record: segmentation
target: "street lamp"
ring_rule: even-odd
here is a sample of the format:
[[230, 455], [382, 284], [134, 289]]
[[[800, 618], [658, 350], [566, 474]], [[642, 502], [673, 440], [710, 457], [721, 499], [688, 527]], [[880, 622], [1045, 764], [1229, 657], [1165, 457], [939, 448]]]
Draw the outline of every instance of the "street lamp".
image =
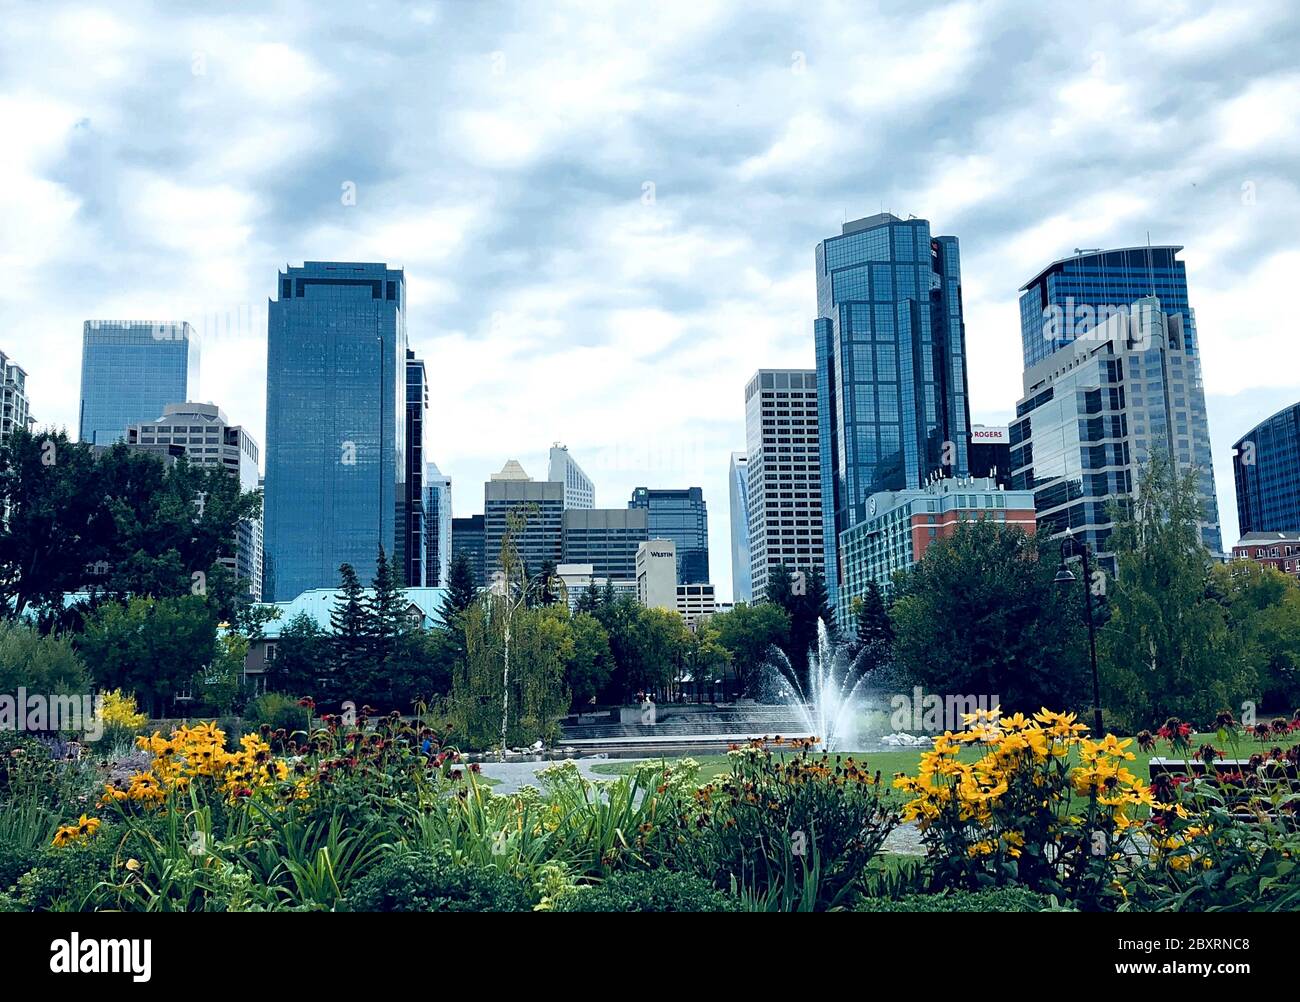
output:
[[[1082, 552], [1083, 584], [1092, 676], [1094, 707], [1094, 734], [1099, 740], [1104, 733], [1101, 705], [1099, 672], [1096, 651], [1091, 585], [1091, 574], [1089, 558], [1090, 547], [1085, 538], [1081, 543]], [[1067, 546], [1073, 551], [1075, 544], [1072, 529], [1067, 528], [1061, 547], [1061, 564], [1054, 578], [1055, 583], [1065, 589], [1077, 579], [1067, 564]]]

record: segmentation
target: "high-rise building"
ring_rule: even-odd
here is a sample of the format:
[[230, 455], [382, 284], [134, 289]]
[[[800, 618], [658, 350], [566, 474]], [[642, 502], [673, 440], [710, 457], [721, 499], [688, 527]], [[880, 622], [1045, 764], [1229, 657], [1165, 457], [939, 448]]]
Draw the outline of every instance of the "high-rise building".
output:
[[562, 518], [564, 510], [564, 486], [561, 482], [532, 480], [516, 460], [509, 460], [499, 473], [493, 474], [485, 486], [485, 563], [489, 577], [501, 568], [501, 547], [512, 514], [518, 514], [525, 519], [522, 531], [514, 532], [513, 541], [524, 568], [530, 577], [538, 575], [546, 563], [559, 564], [562, 558]]
[[443, 475], [435, 463], [429, 461], [424, 468], [424, 508], [426, 539], [426, 572], [429, 587], [446, 587], [452, 554], [452, 483], [450, 477]]
[[677, 571], [678, 563], [675, 544], [672, 539], [652, 539], [638, 546], [635, 562], [638, 600], [643, 607], [677, 610]]
[[1300, 532], [1300, 402], [1284, 409], [1262, 422], [1234, 444], [1234, 474], [1240, 535], [1271, 532]]
[[485, 587], [489, 582], [487, 576], [485, 515], [473, 515], [467, 517], [453, 518], [450, 543], [451, 549], [451, 560], [457, 560], [462, 554], [468, 559], [476, 586]]
[[747, 453], [734, 451], [731, 455], [729, 474], [729, 503], [732, 577], [733, 583], [733, 602], [748, 602], [752, 599], [750, 544], [748, 502], [748, 466]]
[[21, 430], [30, 430], [35, 423], [30, 411], [30, 402], [27, 394], [25, 370], [11, 360], [4, 352], [0, 350], [0, 444], [4, 443], [14, 432]]
[[628, 508], [647, 508], [648, 533], [651, 539], [670, 539], [675, 542], [678, 584], [709, 582], [709, 567], [707, 510], [701, 487], [678, 489], [653, 489], [638, 487], [633, 492]]
[[337, 585], [339, 565], [349, 562], [364, 582], [372, 578], [380, 545], [392, 558], [403, 552], [407, 527], [398, 524], [406, 486], [406, 350], [404, 272], [376, 263], [307, 262], [278, 274], [278, 299], [268, 303], [267, 440], [265, 517], [266, 589], [273, 600], [289, 600], [307, 590]]
[[1201, 539], [1214, 554], [1222, 551], [1199, 361], [1190, 349], [1181, 314], [1165, 312], [1159, 299], [1145, 297], [1085, 337], [1077, 337], [1024, 372], [1024, 393], [1010, 428], [1011, 488], [1034, 491], [1039, 532], [1059, 536], [1068, 528], [1091, 545], [1101, 565], [1115, 569], [1109, 542], [1114, 523], [1112, 507], [1137, 494], [1141, 470], [1156, 454], [1164, 454], [1180, 471], [1197, 470], [1202, 513]]
[[[244, 427], [231, 424], [223, 411], [211, 403], [184, 402], [167, 404], [160, 415], [146, 422], [130, 425], [124, 430], [127, 446], [148, 449], [173, 456], [186, 455], [191, 465], [222, 468], [239, 483], [242, 492], [255, 492], [259, 490], [260, 447]], [[262, 600], [263, 538], [261, 515], [254, 519], [241, 520], [237, 527], [236, 553], [220, 560], [237, 578], [247, 583], [247, 592], [254, 601]]]
[[887, 591], [892, 585], [892, 576], [921, 560], [934, 541], [953, 536], [961, 523], [982, 520], [1018, 527], [1031, 535], [1036, 531], [1036, 518], [1032, 491], [1004, 491], [993, 478], [936, 478], [921, 488], [876, 493], [863, 502], [853, 525], [841, 535], [840, 544], [845, 575], [836, 612], [838, 626], [849, 630], [855, 613], [855, 600], [864, 596], [871, 583]]
[[1164, 245], [1107, 250], [1099, 249], [1077, 250], [1074, 256], [1054, 261], [1022, 287], [1019, 303], [1024, 364], [1027, 369], [1076, 339], [1105, 326], [1108, 318], [1127, 309], [1139, 299], [1155, 296], [1166, 313], [1181, 315], [1186, 351], [1190, 356], [1200, 357], [1194, 315], [1190, 308], [1184, 262], [1176, 257], [1182, 246]]
[[751, 595], [760, 600], [765, 598], [771, 573], [782, 565], [793, 571], [824, 567], [822, 464], [819, 446], [819, 418], [817, 374], [814, 370], [782, 370], [759, 370], [746, 384], [747, 494]]
[[151, 421], [169, 404], [199, 395], [200, 337], [186, 322], [108, 321], [86, 321], [84, 325], [78, 439], [87, 444], [108, 445], [124, 439], [128, 425]]
[[555, 442], [550, 449], [547, 480], [555, 482], [561, 482], [564, 486], [564, 504], [566, 509], [594, 509], [594, 484], [569, 453], [567, 446]]
[[970, 475], [979, 478], [992, 477], [1005, 488], [1010, 483], [1010, 438], [1008, 426], [971, 425], [968, 454]]
[[625, 509], [565, 509], [562, 518], [562, 559], [567, 564], [588, 564], [592, 566], [592, 574], [598, 578], [635, 582], [637, 549], [641, 543], [649, 540], [646, 509], [629, 508]]
[[844, 223], [841, 234], [821, 241], [815, 250], [818, 314], [814, 324], [819, 405], [824, 560], [830, 601], [834, 606], [842, 573], [836, 547], [840, 534], [852, 526], [855, 510], [873, 493], [919, 487], [933, 474], [967, 476], [969, 420], [965, 341], [958, 242], [954, 236], [932, 237], [927, 220], [880, 214]]
[[404, 571], [404, 583], [412, 588], [430, 585], [426, 563], [426, 517], [423, 479], [425, 467], [423, 455], [424, 421], [428, 405], [428, 383], [424, 361], [415, 357], [413, 350], [407, 349], [405, 377], [406, 393], [406, 458], [405, 487], [398, 521], [407, 528], [398, 556]]

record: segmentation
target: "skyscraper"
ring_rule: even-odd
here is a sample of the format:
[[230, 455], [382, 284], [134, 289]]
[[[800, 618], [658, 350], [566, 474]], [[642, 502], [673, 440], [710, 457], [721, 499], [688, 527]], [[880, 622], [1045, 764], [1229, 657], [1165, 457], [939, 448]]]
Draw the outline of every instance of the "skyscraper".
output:
[[182, 401], [198, 395], [200, 356], [199, 336], [187, 322], [85, 321], [84, 325], [78, 438], [82, 443], [108, 445], [123, 439], [128, 426], [156, 418], [167, 404]]
[[[1183, 469], [1196, 468], [1205, 515], [1201, 537], [1214, 553], [1222, 552], [1195, 312], [1190, 307], [1185, 265], [1177, 256], [1183, 248], [1177, 245], [1155, 246], [1080, 250], [1047, 266], [1021, 288], [1020, 309], [1026, 392], [1059, 366], [1047, 364], [1055, 352], [1078, 341], [1141, 349], [1144, 355], [1114, 373], [1114, 382], [1135, 381], [1125, 402], [1135, 408], [1140, 425]], [[1154, 345], [1170, 353], [1148, 354], [1139, 313], [1150, 313], [1151, 331], [1170, 330], [1171, 340]], [[1040, 492], [1039, 511], [1054, 507], [1054, 498]], [[1098, 540], [1109, 533], [1101, 523], [1096, 523]], [[1101, 487], [1094, 472], [1092, 486]]]
[[1074, 337], [1063, 347], [1024, 371], [1024, 393], [1010, 428], [1011, 490], [1033, 490], [1039, 532], [1059, 536], [1068, 528], [1094, 548], [1100, 565], [1115, 569], [1109, 542], [1114, 523], [1111, 506], [1137, 494], [1142, 468], [1158, 453], [1169, 457], [1180, 472], [1198, 468], [1202, 508], [1201, 539], [1212, 552], [1221, 553], [1221, 543], [1198, 359], [1191, 351], [1181, 314], [1165, 312], [1159, 299], [1148, 297], [1085, 337]]
[[564, 505], [566, 509], [594, 509], [594, 484], [569, 453], [567, 446], [555, 442], [550, 449], [547, 480], [564, 484]]
[[670, 539], [676, 544], [678, 584], [709, 583], [709, 565], [707, 511], [701, 488], [697, 487], [678, 489], [651, 489], [639, 486], [633, 492], [628, 508], [646, 508], [649, 539]]
[[[242, 492], [256, 492], [259, 488], [260, 447], [244, 427], [231, 425], [225, 413], [218, 407], [209, 403], [184, 402], [165, 405], [161, 414], [148, 421], [132, 425], [125, 429], [125, 442], [134, 447], [151, 447], [160, 453], [186, 456], [192, 465], [222, 468], [239, 483]], [[247, 592], [254, 601], [262, 601], [263, 525], [261, 515], [254, 519], [242, 520], [237, 527], [236, 552], [220, 561], [240, 580], [246, 582]]]
[[291, 600], [306, 589], [335, 586], [340, 564], [350, 563], [364, 582], [373, 576], [380, 545], [392, 557], [403, 551], [406, 527], [397, 520], [406, 487], [406, 353], [404, 272], [376, 263], [307, 262], [279, 273], [278, 299], [268, 303], [267, 452], [265, 514], [266, 588], [272, 601]]
[[745, 387], [746, 426], [748, 451], [747, 492], [751, 592], [757, 599], [765, 598], [772, 570], [783, 565], [792, 571], [824, 566], [823, 519], [817, 373], [813, 370], [758, 370]]
[[487, 572], [486, 549], [485, 516], [480, 514], [452, 519], [451, 540], [451, 559], [454, 561], [464, 554], [469, 562], [476, 587], [485, 587], [488, 583]]
[[0, 350], [0, 444], [4, 443], [15, 431], [28, 430], [34, 425], [34, 419], [30, 413], [30, 402], [27, 394], [25, 370], [12, 361], [4, 352]]
[[538, 575], [545, 563], [560, 564], [562, 557], [562, 517], [564, 509], [564, 485], [559, 482], [532, 480], [516, 460], [509, 460], [499, 473], [493, 474], [485, 486], [485, 565], [490, 585], [493, 572], [501, 569], [501, 543], [509, 527], [509, 515], [517, 513], [526, 517], [524, 529], [513, 536], [513, 543], [530, 578]]
[[425, 364], [407, 348], [405, 377], [406, 393], [406, 479], [400, 519], [406, 529], [401, 550], [398, 555], [404, 570], [404, 583], [411, 587], [422, 587], [429, 584], [426, 563], [426, 519], [423, 480], [425, 466], [423, 456], [424, 420], [428, 405], [428, 385]]
[[1234, 444], [1234, 474], [1240, 534], [1275, 532], [1300, 532], [1300, 402], [1278, 412], [1249, 431]]
[[841, 234], [821, 241], [815, 250], [818, 314], [814, 324], [818, 393], [824, 554], [828, 591], [833, 605], [842, 576], [838, 558], [838, 537], [853, 524], [857, 507], [873, 493], [918, 488], [937, 470], [956, 477], [968, 475], [969, 412], [958, 240], [950, 236], [931, 237], [927, 220], [880, 214], [844, 223]]
[[565, 564], [591, 564], [594, 577], [630, 582], [636, 579], [636, 554], [639, 545], [649, 539], [646, 509], [565, 509], [562, 518], [562, 558]]
[[431, 587], [446, 587], [452, 554], [452, 479], [442, 474], [435, 463], [427, 462], [424, 474], [426, 549], [426, 564], [427, 584]]
[[749, 516], [747, 494], [748, 464], [746, 452], [732, 452], [729, 473], [729, 505], [733, 591], [733, 602], [749, 602], [752, 596], [750, 554]]

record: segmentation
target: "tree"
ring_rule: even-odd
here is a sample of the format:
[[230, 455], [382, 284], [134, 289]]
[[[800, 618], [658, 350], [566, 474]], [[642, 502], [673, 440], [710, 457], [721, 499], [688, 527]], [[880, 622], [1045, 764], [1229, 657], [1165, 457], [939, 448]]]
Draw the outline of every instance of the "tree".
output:
[[903, 678], [933, 693], [998, 698], [1004, 711], [1036, 711], [1043, 706], [1081, 709], [1086, 696], [1086, 652], [1078, 593], [1063, 593], [1054, 581], [1057, 565], [1055, 543], [1026, 535], [1021, 529], [987, 520], [960, 523], [954, 536], [932, 542], [923, 559], [895, 577], [891, 619], [895, 636], [894, 653]]
[[204, 599], [197, 596], [164, 599], [132, 598], [125, 604], [106, 602], [91, 616], [79, 641], [79, 650], [98, 688], [132, 691], [151, 717], [167, 711], [172, 699], [181, 691], [191, 691], [213, 661], [216, 641], [216, 624]]
[[301, 611], [290, 619], [283, 627], [275, 644], [275, 657], [267, 663], [266, 683], [269, 690], [300, 697], [309, 696], [325, 698], [324, 685], [330, 674], [332, 657], [331, 639], [312, 617]]
[[1248, 560], [1239, 560], [1227, 565], [1216, 565], [1211, 568], [1211, 592], [1228, 612], [1230, 627], [1245, 649], [1246, 657], [1259, 679], [1260, 706], [1290, 713], [1300, 702], [1300, 585], [1294, 577]]
[[852, 607], [854, 634], [851, 646], [852, 655], [859, 660], [861, 670], [870, 671], [892, 661], [893, 630], [883, 593], [875, 581], [869, 581], [862, 597], [854, 599]]
[[70, 695], [90, 692], [89, 677], [85, 666], [67, 636], [43, 635], [31, 625], [0, 620], [0, 694], [16, 694], [20, 686], [47, 695]]
[[1203, 513], [1195, 470], [1179, 473], [1166, 455], [1157, 453], [1143, 470], [1130, 515], [1119, 519], [1110, 540], [1117, 557], [1117, 574], [1106, 595], [1111, 618], [1100, 638], [1103, 673], [1102, 698], [1119, 710], [1122, 722], [1132, 727], [1157, 726], [1171, 715], [1205, 726], [1221, 711], [1257, 694], [1258, 679], [1241, 638], [1230, 631], [1227, 610], [1211, 593], [1211, 556], [1201, 542], [1199, 524]]
[[330, 616], [332, 656], [331, 696], [336, 693], [346, 694], [367, 682], [368, 665], [373, 649], [373, 638], [371, 634], [371, 619], [368, 613], [363, 589], [354, 569], [350, 564], [345, 563], [340, 566], [340, 590]]
[[711, 686], [716, 677], [725, 675], [731, 656], [726, 647], [722, 645], [718, 629], [710, 617], [698, 622], [694, 631], [688, 633], [682, 658], [682, 667], [698, 690]]
[[543, 606], [552, 606], [560, 601], [560, 591], [562, 584], [557, 575], [557, 567], [555, 561], [548, 558], [542, 564], [538, 578], [536, 604]]
[[573, 707], [579, 710], [597, 700], [599, 695], [607, 688], [614, 669], [614, 661], [607, 632], [598, 620], [588, 612], [576, 612], [569, 621], [573, 644], [573, 653], [565, 667], [565, 683], [571, 692]]
[[749, 693], [758, 681], [762, 667], [769, 659], [773, 647], [783, 648], [789, 643], [790, 618], [787, 612], [778, 605], [770, 603], [755, 605], [740, 602], [731, 610], [717, 614], [710, 619], [711, 628], [716, 632], [718, 642], [730, 655], [730, 661], [738, 684], [742, 693]]
[[790, 624], [785, 650], [793, 670], [806, 692], [809, 653], [817, 643], [819, 619], [833, 631], [833, 617], [828, 601], [828, 594], [823, 573], [818, 566], [796, 571], [784, 565], [779, 565], [769, 576], [766, 597], [767, 602], [780, 606], [788, 613]]
[[601, 596], [595, 585], [594, 580], [588, 582], [588, 587], [580, 593], [576, 603], [576, 611], [588, 613], [593, 613], [601, 606]]

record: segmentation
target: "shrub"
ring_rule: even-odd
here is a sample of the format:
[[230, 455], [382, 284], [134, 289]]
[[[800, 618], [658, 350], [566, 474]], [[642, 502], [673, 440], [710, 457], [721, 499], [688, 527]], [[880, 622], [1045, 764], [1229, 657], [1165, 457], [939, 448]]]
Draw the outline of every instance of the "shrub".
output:
[[861, 912], [888, 912], [901, 913], [924, 912], [1039, 912], [1056, 909], [1057, 903], [1054, 898], [1018, 886], [978, 891], [951, 890], [942, 894], [912, 894], [896, 900], [885, 898], [863, 898], [854, 910]]
[[99, 884], [110, 877], [118, 839], [113, 831], [104, 829], [87, 839], [63, 846], [50, 846], [41, 851], [34, 861], [35, 865], [17, 879], [16, 904], [24, 911], [65, 911], [92, 910], [95, 905]]
[[553, 910], [560, 912], [729, 912], [738, 910], [736, 899], [719, 891], [707, 880], [696, 875], [659, 869], [652, 871], [632, 871], [613, 874], [597, 885], [576, 888], [562, 895], [556, 902]]
[[246, 707], [244, 716], [245, 722], [251, 729], [256, 729], [259, 724], [268, 724], [273, 731], [282, 729], [291, 736], [294, 732], [305, 732], [309, 724], [309, 711], [296, 700], [283, 694], [271, 692], [265, 694], [250, 702]]
[[408, 854], [386, 860], [355, 882], [345, 901], [346, 910], [356, 912], [515, 912], [532, 910], [532, 896], [523, 884], [492, 867], [476, 868], [455, 865], [443, 859], [423, 857]]
[[138, 710], [134, 694], [124, 694], [119, 688], [103, 693], [102, 718], [104, 729], [102, 740], [109, 746], [115, 746], [143, 732], [148, 720], [147, 716]]

